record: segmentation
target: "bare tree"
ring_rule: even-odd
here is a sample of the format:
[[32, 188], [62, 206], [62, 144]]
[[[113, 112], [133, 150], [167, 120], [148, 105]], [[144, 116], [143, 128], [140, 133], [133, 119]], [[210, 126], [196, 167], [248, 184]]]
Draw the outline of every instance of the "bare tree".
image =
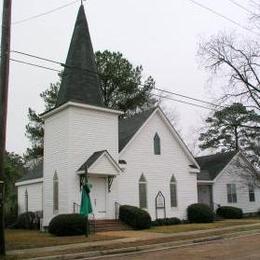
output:
[[222, 100], [225, 100], [231, 98], [235, 99], [238, 98], [244, 103], [260, 111], [260, 44], [255, 41], [245, 41], [241, 42], [236, 34], [220, 33], [211, 37], [208, 41], [204, 41], [199, 44], [198, 54], [201, 59], [201, 64], [208, 70], [217, 76], [224, 75], [228, 77], [228, 82], [226, 89], [226, 93]]

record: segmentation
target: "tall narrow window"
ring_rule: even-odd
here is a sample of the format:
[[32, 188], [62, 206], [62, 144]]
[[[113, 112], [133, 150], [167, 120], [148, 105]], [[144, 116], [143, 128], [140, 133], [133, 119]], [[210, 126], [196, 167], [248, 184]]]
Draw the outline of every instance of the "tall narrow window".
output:
[[25, 212], [28, 212], [28, 192], [26, 188], [25, 195]]
[[255, 194], [254, 185], [253, 184], [249, 184], [249, 201], [251, 202], [255, 202]]
[[59, 208], [59, 192], [58, 177], [57, 172], [55, 172], [53, 179], [53, 209], [54, 213], [58, 212]]
[[157, 132], [154, 137], [154, 154], [156, 155], [160, 155], [161, 153], [161, 149], [160, 138]]
[[237, 184], [227, 184], [227, 199], [228, 203], [236, 203], [237, 201], [236, 185]]
[[139, 204], [140, 208], [147, 208], [147, 182], [143, 174], [142, 174], [139, 180]]
[[173, 174], [170, 181], [170, 195], [171, 207], [177, 207], [177, 185], [176, 180]]

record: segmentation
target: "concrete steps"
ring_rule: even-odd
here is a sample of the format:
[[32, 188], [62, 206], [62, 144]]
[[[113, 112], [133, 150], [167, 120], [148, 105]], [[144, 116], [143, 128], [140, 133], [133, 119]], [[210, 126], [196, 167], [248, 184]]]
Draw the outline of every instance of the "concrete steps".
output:
[[112, 220], [106, 219], [108, 220], [89, 220], [90, 227], [91, 231], [99, 232], [112, 231], [130, 230], [133, 229], [127, 225], [126, 225], [119, 220]]

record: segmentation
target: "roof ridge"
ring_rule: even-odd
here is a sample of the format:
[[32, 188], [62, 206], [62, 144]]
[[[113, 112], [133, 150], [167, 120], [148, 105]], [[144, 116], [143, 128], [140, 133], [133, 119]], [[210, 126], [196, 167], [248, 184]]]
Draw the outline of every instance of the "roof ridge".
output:
[[201, 156], [196, 156], [195, 159], [202, 158], [210, 157], [214, 156], [219, 155], [231, 154], [234, 153], [234, 155], [240, 151], [234, 150], [232, 151], [222, 152], [212, 153], [214, 154], [209, 154]]

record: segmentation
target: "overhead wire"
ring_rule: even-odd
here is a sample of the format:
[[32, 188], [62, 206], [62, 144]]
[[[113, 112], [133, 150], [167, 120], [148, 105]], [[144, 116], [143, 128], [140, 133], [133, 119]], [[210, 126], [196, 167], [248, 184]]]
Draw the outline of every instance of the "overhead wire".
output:
[[58, 7], [48, 11], [41, 13], [40, 14], [29, 17], [19, 20], [16, 21], [11, 24], [15, 25], [27, 22], [32, 20], [35, 19], [42, 17], [60, 10], [73, 5], [79, 2], [81, 0], [76, 0], [74, 1], [73, 1], [69, 3]]
[[[199, 104], [194, 103], [182, 100], [169, 97], [170, 96], [161, 95], [154, 93], [152, 93], [152, 95], [157, 97], [170, 100], [184, 104], [190, 105], [196, 107], [211, 110], [215, 110], [209, 107], [203, 106]], [[11, 58], [10, 57], [10, 61], [18, 63], [35, 67], [42, 69], [53, 71], [60, 73], [63, 71], [56, 69], [50, 67], [44, 66], [30, 62], [29, 62], [22, 60]], [[163, 92], [165, 91], [162, 89], [156, 88], [156, 90]], [[140, 86], [144, 86], [145, 85], [139, 84]], [[187, 96], [186, 98], [191, 98]], [[168, 91], [167, 91], [168, 93], [170, 92]], [[174, 94], [176, 94], [175, 92]]]
[[[101, 74], [95, 71], [90, 70], [85, 68], [81, 68], [73, 66], [71, 66], [55, 60], [47, 58], [45, 58], [35, 55], [24, 52], [13, 50], [11, 52], [33, 58], [41, 60], [59, 65], [65, 68], [75, 69], [79, 69], [85, 71], [101, 76]], [[222, 107], [219, 105], [215, 104], [211, 102], [196, 98], [191, 97], [177, 93], [172, 91], [162, 89], [155, 87], [153, 89], [158, 91], [173, 95], [188, 99], [208, 105], [216, 107]], [[140, 86], [145, 86], [142, 84], [140, 84]], [[57, 71], [60, 72], [62, 71]]]
[[235, 5], [241, 9], [242, 9], [248, 13], [252, 15], [254, 15], [254, 13], [250, 10], [244, 6], [238, 3], [234, 0], [227, 0], [230, 2]]
[[256, 32], [251, 30], [247, 27], [246, 27], [238, 22], [228, 17], [217, 11], [212, 8], [209, 7], [205, 5], [200, 3], [200, 2], [193, 0], [187, 0], [194, 4], [220, 17], [221, 17], [226, 20], [247, 31], [254, 34], [258, 36], [260, 36], [260, 34]]

